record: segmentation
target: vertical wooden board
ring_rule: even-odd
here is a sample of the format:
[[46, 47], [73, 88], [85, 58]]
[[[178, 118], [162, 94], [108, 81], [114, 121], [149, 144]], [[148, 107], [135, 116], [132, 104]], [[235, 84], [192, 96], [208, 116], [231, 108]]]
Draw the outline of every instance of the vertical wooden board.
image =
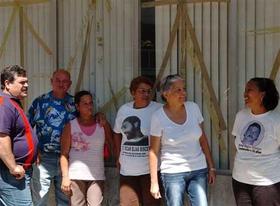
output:
[[[280, 12], [279, 14], [280, 6], [280, 1], [276, 0], [274, 0], [274, 25], [279, 28], [280, 22]], [[275, 52], [274, 58], [274, 62], [278, 51], [280, 47], [280, 34], [279, 32], [275, 34], [274, 35], [274, 54]], [[280, 86], [280, 68], [278, 68], [278, 72], [275, 81], [275, 83], [279, 92]], [[280, 107], [278, 105], [278, 111], [280, 111]]]
[[[265, 75], [267, 77], [269, 77], [273, 64], [275, 57], [274, 58], [275, 54], [273, 52], [274, 43], [273, 40], [273, 34], [269, 34], [269, 33], [265, 35], [265, 68], [266, 66]], [[274, 23], [274, 17], [273, 13], [274, 7], [274, 3], [273, 5], [274, 0], [267, 0], [269, 1], [265, 1], [265, 28], [271, 28], [275, 26]]]
[[[192, 63], [192, 58], [191, 58], [189, 53], [187, 53], [187, 69], [186, 73], [187, 77], [186, 81], [187, 95], [187, 99], [193, 101], [194, 101], [195, 97], [194, 90], [195, 79], [195, 75], [197, 75], [195, 71], [193, 61]], [[194, 16], [194, 5], [192, 4], [187, 4], [187, 8], [188, 12], [191, 22], [193, 22]], [[193, 48], [193, 45], [190, 46]], [[186, 37], [189, 38], [190, 40], [190, 37]]]
[[238, 0], [238, 6], [237, 4], [238, 14], [237, 18], [238, 24], [238, 29], [237, 27], [238, 35], [237, 39], [238, 45], [237, 49], [238, 51], [238, 78], [239, 80], [237, 85], [238, 97], [237, 97], [239, 101], [238, 109], [243, 108], [244, 105], [243, 100], [243, 95], [244, 87], [246, 80], [246, 53], [246, 47], [247, 35], [246, 30], [247, 32], [246, 22], [247, 22], [246, 18], [247, 6], [246, 1], [242, 0]]
[[[227, 109], [228, 107], [228, 81], [227, 77], [228, 73], [228, 32], [227, 34], [228, 28], [228, 19], [227, 4], [225, 4], [221, 3], [219, 8], [220, 12], [219, 19], [220, 24], [219, 25], [219, 74], [220, 78], [219, 83], [219, 97], [220, 107], [225, 121], [228, 115]], [[227, 130], [223, 132], [222, 133], [220, 137], [221, 138], [222, 138], [224, 145], [220, 145], [220, 168], [223, 169], [229, 169], [229, 161], [228, 134]], [[228, 122], [227, 124], [226, 122], [227, 126], [228, 128]]]
[[[117, 21], [117, 34], [116, 32], [117, 38], [117, 43], [116, 41], [117, 49], [117, 53], [115, 54], [117, 57], [117, 68], [119, 71], [124, 69], [124, 58], [123, 51], [121, 51], [125, 48], [123, 48], [124, 42], [124, 17], [123, 13], [124, 14], [122, 1], [118, 0], [118, 3], [116, 8], [117, 12], [117, 17], [116, 15]], [[118, 72], [117, 75], [118, 79], [124, 79], [124, 75], [128, 75], [126, 74], [122, 74]]]
[[[45, 65], [40, 65], [40, 55], [39, 46], [35, 39], [31, 33], [30, 31], [24, 33], [26, 41], [25, 44], [25, 53], [27, 54], [29, 53], [33, 55], [25, 55], [25, 58], [26, 66], [28, 66], [31, 71], [32, 77], [30, 84], [31, 85], [36, 85], [36, 87], [32, 86], [31, 87], [30, 89], [32, 93], [36, 97], [43, 93], [42, 89], [43, 85], [43, 76], [41, 72], [42, 68]], [[30, 6], [29, 8], [25, 9], [24, 10], [30, 21], [34, 27], [35, 28], [37, 28], [37, 33], [38, 31], [38, 27], [40, 16], [39, 18], [39, 13], [38, 9], [33, 10]], [[25, 27], [25, 32], [26, 30], [26, 25]]]
[[[65, 59], [68, 59], [75, 54], [74, 46], [76, 41], [77, 41], [76, 37], [76, 33], [79, 27], [77, 24], [79, 17], [75, 17], [79, 14], [78, 13], [77, 11], [81, 12], [79, 7], [78, 6], [78, 2], [76, 2], [72, 0], [70, 0], [69, 3], [69, 16], [64, 16], [65, 23], [69, 24], [69, 33], [64, 33], [65, 38], [66, 42], [65, 46], [63, 49], [65, 53]], [[79, 44], [80, 48], [79, 56], [78, 54], [76, 61], [76, 64], [72, 66], [71, 75], [72, 73], [72, 80], [71, 93], [74, 93], [76, 87], [79, 74], [79, 70], [81, 62], [81, 56], [82, 54], [85, 37], [85, 35], [82, 36], [84, 37], [80, 40]], [[64, 64], [63, 67], [65, 66]]]
[[[24, 57], [25, 67], [28, 67], [28, 73], [35, 74], [29, 83], [30, 85], [29, 90], [38, 97], [40, 91], [42, 87], [42, 80], [41, 82], [43, 76], [40, 71], [41, 69], [44, 65], [39, 64], [42, 63], [40, 59], [40, 49], [38, 44], [31, 32], [27, 30], [27, 28], [25, 24], [23, 25], [24, 29], [24, 33], [23, 33], [25, 41], [24, 46]], [[39, 8], [33, 9], [32, 7], [28, 7], [23, 9], [32, 25], [37, 31], [39, 34], [39, 26], [38, 22], [42, 20], [39, 15], [39, 11], [38, 13]], [[32, 86], [36, 83], [36, 87]], [[27, 53], [31, 54], [33, 55], [27, 55], [29, 54]]]
[[[170, 74], [174, 74], [178, 73], [178, 63], [179, 65], [178, 58], [178, 38], [178, 34], [177, 32], [177, 37], [175, 38], [174, 43], [172, 48], [172, 52], [169, 63], [169, 68], [170, 68], [169, 72]], [[172, 27], [175, 21], [175, 19], [177, 12], [177, 5], [174, 5], [170, 6], [170, 24], [169, 33], [171, 33]], [[167, 42], [168, 44], [168, 39]], [[170, 39], [170, 36], [169, 37]]]
[[[94, 94], [94, 101], [95, 111], [98, 111], [99, 102], [97, 100], [97, 83], [96, 83], [98, 78], [97, 75], [97, 69], [99, 64], [98, 61], [97, 53], [99, 52], [98, 49], [97, 41], [98, 27], [99, 27], [97, 18], [97, 14], [96, 9], [98, 8], [97, 5], [95, 10], [93, 10], [93, 21], [92, 30], [91, 39], [90, 56], [89, 61], [90, 59], [90, 74], [89, 87], [90, 91]], [[106, 61], [104, 56], [104, 61], [108, 62], [107, 59]], [[110, 25], [107, 25], [107, 27], [110, 27]], [[104, 16], [104, 11], [103, 14]], [[105, 43], [104, 46], [105, 48]]]
[[[211, 3], [205, 3], [203, 4], [202, 23], [202, 35], [203, 33], [202, 46], [203, 44], [202, 50], [206, 67], [208, 72], [208, 74], [210, 74], [211, 68]], [[207, 102], [206, 100], [205, 102], [205, 95], [203, 92], [203, 100], [202, 111], [204, 119], [204, 128], [208, 138], [208, 140], [210, 147], [212, 147], [211, 140], [210, 141], [211, 135], [211, 120], [208, 109]], [[202, 82], [203, 85], [206, 82]]]
[[137, 1], [131, 1], [131, 32], [132, 38], [131, 36], [132, 42], [131, 40], [132, 47], [131, 45], [132, 53], [132, 63], [131, 65], [133, 69], [133, 76], [136, 76], [140, 74], [140, 70], [137, 68], [140, 68], [141, 64], [140, 60], [141, 50], [140, 52], [141, 44], [141, 19], [140, 21], [141, 15], [141, 2]]
[[[256, 56], [255, 54], [256, 60], [256, 76], [261, 77], [265, 76], [265, 63], [264, 59], [265, 55], [265, 35], [257, 35], [253, 33], [254, 34], [251, 33], [250, 35], [255, 35], [256, 40], [255, 45], [256, 43]], [[255, 21], [256, 25], [256, 30], [264, 29], [265, 27], [265, 21], [264, 23], [265, 17], [265, 10], [264, 12], [265, 6], [265, 1], [267, 0], [256, 0], [256, 7], [255, 5], [256, 11], [255, 15], [256, 19]]]
[[49, 9], [50, 15], [48, 16], [48, 20], [50, 27], [49, 31], [50, 41], [50, 47], [52, 48], [53, 52], [53, 56], [51, 57], [52, 61], [50, 63], [49, 67], [50, 69], [48, 70], [49, 74], [49, 76], [56, 67], [57, 61], [57, 39], [58, 41], [57, 32], [58, 17], [57, 14], [57, 7], [56, 0], [51, 0], [50, 6]]
[[[246, 66], [247, 80], [255, 76], [255, 37], [257, 36], [253, 35], [247, 35], [246, 48]], [[256, 29], [255, 24], [255, 0], [247, 0], [247, 9], [246, 14], [247, 12], [246, 19], [246, 31], [253, 30], [255, 30]]]
[[[7, 65], [12, 64], [20, 64], [20, 58], [19, 31], [18, 26], [19, 24], [18, 19], [18, 15], [16, 15], [13, 23], [11, 27], [11, 31], [9, 36], [8, 37], [4, 51], [0, 59], [0, 60], [1, 65], [3, 65], [1, 68]], [[4, 36], [6, 31], [8, 27], [8, 23], [10, 19], [13, 9], [12, 7], [2, 7], [4, 8], [0, 8], [0, 23], [1, 21], [0, 28], [0, 35], [1, 33], [0, 40], [0, 45], [1, 47], [3, 40], [4, 42]]]
[[[95, 62], [97, 50], [96, 49], [96, 10], [92, 9], [89, 10], [89, 2], [87, 3], [82, 5], [83, 14], [85, 15], [86, 13], [90, 11], [91, 15], [93, 16], [91, 28], [90, 39], [88, 54], [87, 58], [86, 71], [84, 74], [84, 79], [85, 79], [84, 83], [85, 88], [87, 88], [94, 94], [96, 93], [96, 89], [95, 82], [96, 82], [95, 77], [95, 68], [96, 70]], [[100, 15], [103, 15], [103, 11], [102, 14]], [[96, 108], [95, 111], [97, 111]]]
[[[125, 70], [129, 75], [127, 80], [130, 81], [130, 80], [132, 76], [131, 74], [136, 73], [137, 76], [140, 72], [139, 71], [139, 67], [135, 68], [132, 67], [133, 53], [133, 41], [132, 43], [133, 37], [132, 39], [133, 33], [133, 23], [134, 25], [133, 18], [134, 18], [132, 12], [133, 1], [129, 0], [125, 0], [124, 3], [124, 52], [123, 50], [125, 58], [124, 59], [124, 66]], [[136, 70], [136, 72], [133, 72], [133, 70]]]
[[[103, 30], [103, 41], [104, 61], [103, 66], [104, 64], [104, 70], [106, 70], [106, 76], [104, 80], [104, 84], [108, 84], [108, 81], [109, 79], [115, 91], [116, 89], [116, 80], [113, 75], [115, 74], [115, 70], [113, 65], [111, 66], [112, 59], [115, 59], [115, 56], [111, 55], [110, 54], [110, 48], [112, 52], [112, 47], [111, 42], [110, 40], [112, 36], [116, 36], [114, 35], [109, 35], [114, 33], [111, 32], [111, 27], [114, 25], [111, 25], [111, 21], [113, 21], [113, 19], [111, 16], [112, 12], [115, 11], [114, 6], [112, 1], [112, 10], [110, 11], [107, 10], [106, 7], [104, 9], [104, 2], [103, 5], [103, 10], [102, 8], [103, 14], [103, 25], [104, 23]], [[105, 102], [109, 100], [111, 98], [111, 94], [108, 89], [107, 93], [108, 93], [105, 98]], [[110, 113], [113, 113], [114, 111], [115, 110], [110, 110]], [[102, 106], [104, 104], [103, 102]]]
[[[140, 52], [141, 44], [141, 34], [140, 36], [141, 30], [141, 26], [140, 22], [141, 14], [141, 3], [138, 1], [131, 1], [132, 3], [131, 7], [132, 13], [131, 12], [132, 24], [131, 28], [132, 32], [132, 52], [133, 50], [132, 58], [133, 62], [132, 63], [132, 67], [135, 68], [140, 68], [140, 60], [141, 50]], [[139, 71], [134, 71], [134, 74], [132, 75], [139, 74]]]
[[[71, 16], [70, 5], [70, 1], [59, 1], [59, 6], [62, 6], [59, 9], [59, 11], [64, 11], [58, 13], [62, 15], [59, 15], [59, 23], [60, 23], [58, 28], [60, 28], [60, 24], [62, 28], [59, 33], [59, 47], [58, 45], [59, 53], [59, 63], [58, 67], [62, 68], [60, 67], [68, 66], [66, 65], [69, 60], [71, 54], [68, 52], [67, 47], [68, 44], [66, 40], [67, 38], [66, 34], [69, 35], [70, 31], [70, 25], [68, 21], [69, 17]], [[73, 79], [73, 68], [70, 72]]]
[[[30, 19], [30, 20], [39, 36], [45, 41], [44, 37], [43, 36], [43, 24], [40, 23], [43, 22], [45, 23], [43, 19], [44, 19], [43, 13], [43, 9], [39, 8], [42, 6], [38, 5], [34, 5], [34, 7], [37, 7], [35, 13], [36, 11], [36, 16], [34, 19]], [[41, 46], [38, 43], [33, 36], [32, 37], [34, 44], [34, 48], [36, 48], [36, 53], [33, 54], [36, 55], [37, 61], [38, 59], [38, 63], [36, 66], [38, 65], [39, 67], [39, 71], [41, 75], [41, 68], [45, 66], [43, 60], [44, 62], [44, 58], [45, 52]], [[39, 82], [40, 88], [40, 90], [43, 89], [44, 85], [43, 86], [43, 81], [41, 81]]]
[[[156, 74], [158, 74], [161, 65], [167, 48], [168, 40], [169, 42], [170, 30], [170, 25], [173, 25], [174, 21], [170, 21], [171, 16], [170, 7], [168, 6], [161, 6], [155, 8], [155, 12], [156, 26], [155, 24], [156, 36]], [[164, 76], [169, 73], [170, 69], [170, 64], [167, 64], [165, 71], [165, 75]]]
[[[67, 22], [67, 16], [71, 15], [70, 14], [70, 6], [69, 1], [58, 1], [59, 7], [60, 7], [59, 10], [59, 24], [58, 28], [62, 28], [63, 29], [59, 29], [59, 44], [58, 48], [59, 52], [58, 59], [59, 59], [59, 63], [58, 67], [64, 67], [64, 64], [67, 64], [69, 60], [70, 56], [69, 57], [70, 53], [65, 53], [65, 50], [67, 49], [63, 49], [67, 47], [66, 37], [64, 37], [64, 34], [70, 32], [70, 28], [69, 23], [65, 23]], [[70, 70], [71, 75], [72, 74], [72, 70]], [[62, 3], [62, 4], [59, 3], [63, 2]], [[60, 11], [64, 11], [62, 12], [60, 12]]]
[[137, 57], [138, 55], [139, 50], [138, 43], [136, 43], [140, 40], [138, 39], [138, 35], [140, 32], [140, 22], [137, 20], [139, 15], [138, 5], [136, 1], [126, 0], [125, 2], [127, 11], [125, 21], [126, 28], [125, 32], [129, 35], [128, 36], [125, 40], [125, 44], [127, 47], [125, 46], [125, 55], [129, 57], [128, 59], [126, 56], [126, 60], [125, 69], [128, 75], [126, 79], [125, 79], [128, 85], [131, 81], [136, 75], [137, 77], [140, 73], [140, 66], [138, 63], [138, 59], [134, 60], [134, 56]]
[[[125, 54], [125, 50], [126, 48], [124, 47], [125, 43], [125, 34], [124, 36], [125, 28], [125, 23], [124, 8], [125, 10], [124, 3], [126, 3], [127, 2], [120, 1], [119, 0], [116, 8], [117, 10], [117, 37], [117, 52], [116, 56], [118, 64], [118, 70], [117, 74], [118, 78], [120, 81], [120, 88], [124, 87], [123, 86], [123, 84], [128, 85], [129, 85], [130, 81], [132, 77], [131, 74], [132, 72], [128, 70], [125, 67], [125, 58], [126, 58]], [[128, 95], [124, 97], [122, 97], [123, 104], [129, 97], [128, 96]], [[118, 71], [123, 71], [122, 73]]]
[[105, 41], [105, 39], [104, 38], [105, 49], [107, 49], [108, 47], [109, 52], [109, 56], [105, 55], [106, 59], [105, 62], [110, 62], [111, 74], [111, 79], [110, 77], [111, 82], [114, 87], [115, 91], [116, 92], [123, 87], [124, 82], [119, 80], [117, 77], [116, 79], [118, 71], [116, 67], [117, 63], [117, 55], [116, 57], [117, 49], [117, 44], [116, 46], [117, 40], [117, 34], [116, 36], [117, 28], [117, 17], [116, 19], [117, 12], [116, 8], [117, 6], [117, 2], [115, 1], [111, 1], [112, 10], [109, 12], [104, 12], [104, 14], [108, 15], [108, 21], [110, 21], [110, 26], [106, 26], [106, 20], [104, 23], [104, 27], [106, 30], [104, 31], [110, 31], [110, 33], [105, 32], [106, 37], [108, 34], [109, 41]]
[[[211, 23], [212, 27], [211, 28], [211, 71], [210, 76], [213, 87], [214, 90], [218, 100], [219, 102], [219, 83], [220, 79], [219, 72], [219, 60], [220, 56], [219, 45], [219, 40], [220, 34], [219, 29], [220, 31], [219, 24], [219, 7], [218, 3], [212, 3], [211, 13], [212, 11], [211, 19]], [[212, 153], [214, 160], [216, 164], [219, 164], [220, 159], [219, 156], [220, 151], [219, 150], [219, 144], [218, 139], [213, 137], [218, 137], [218, 135], [214, 129], [212, 129], [211, 137], [212, 143]], [[215, 125], [212, 126], [215, 127]]]
[[[76, 19], [74, 15], [75, 20], [73, 18], [74, 22], [75, 28], [72, 35], [70, 45], [71, 45], [70, 50], [72, 54], [75, 52], [75, 46], [74, 48], [75, 42], [78, 38], [79, 34], [79, 29], [81, 26], [83, 22], [83, 18], [87, 13], [89, 10], [89, 2], [87, 1], [76, 1], [74, 5], [75, 9], [76, 17]], [[92, 22], [89, 42], [89, 46], [86, 58], [82, 80], [80, 87], [80, 90], [88, 89], [89, 88], [88, 81], [89, 83], [90, 71], [90, 67], [91, 49], [93, 44], [92, 37], [92, 33], [94, 29], [94, 26]], [[77, 72], [75, 73], [79, 74], [81, 65], [81, 59], [79, 62], [79, 66], [77, 68]], [[83, 46], [84, 48], [84, 44], [83, 42]], [[72, 88], [75, 89], [75, 88], [76, 87]]]
[[[125, 75], [129, 75], [128, 74], [124, 72], [124, 57], [125, 59], [124, 50], [124, 46], [123, 48], [124, 42], [124, 10], [123, 6], [125, 6], [120, 2], [122, 1], [118, 1], [117, 10], [117, 26], [118, 24], [117, 31], [117, 54], [116, 54], [118, 65], [117, 63], [117, 67], [118, 71], [123, 71], [123, 73], [117, 72], [117, 75], [118, 79], [120, 82], [119, 84], [125, 83]], [[124, 98], [123, 101], [125, 101]]]
[[229, 18], [228, 22], [229, 26], [228, 31], [229, 31], [228, 36], [229, 39], [228, 44], [228, 80], [229, 87], [228, 94], [229, 101], [228, 102], [228, 109], [227, 124], [229, 140], [229, 168], [232, 169], [234, 161], [235, 151], [234, 139], [231, 134], [232, 128], [237, 110], [238, 110], [238, 84], [239, 80], [238, 75], [238, 42], [238, 23], [239, 25], [238, 18], [238, 5], [237, 7], [238, 3], [237, 1], [232, 1], [229, 5]]
[[[202, 48], [202, 4], [200, 3], [196, 3], [194, 6], [194, 19], [192, 23], [193, 27], [195, 31], [196, 37], [199, 44], [199, 47], [202, 53], [203, 53]], [[195, 101], [199, 106], [201, 110], [202, 107], [202, 81], [203, 81], [200, 69], [198, 69], [194, 76], [195, 85], [194, 83], [195, 89]]]
[[99, 105], [103, 105], [105, 101], [108, 97], [106, 96], [111, 95], [106, 90], [108, 87], [108, 82], [105, 75], [105, 71], [104, 64], [105, 60], [104, 51], [104, 36], [103, 32], [104, 28], [104, 21], [102, 17], [102, 13], [100, 12], [104, 12], [105, 8], [104, 6], [104, 2], [98, 1], [96, 7], [96, 14], [95, 16], [97, 25], [98, 25], [96, 29], [96, 54], [95, 54], [97, 59], [96, 70], [95, 86], [96, 92], [96, 100], [97, 98]]
[[[276, 0], [273, 1], [274, 7], [273, 5], [274, 11], [273, 9], [274, 19], [273, 17], [274, 23], [274, 27], [278, 27], [279, 29], [280, 23], [280, 11], [279, 13], [280, 5], [280, 1]], [[273, 63], [274, 63], [276, 56], [280, 48], [280, 32], [273, 34], [273, 38], [274, 44], [273, 48], [274, 58]], [[280, 84], [279, 79], [280, 79], [280, 71], [279, 73], [280, 68], [278, 68], [278, 72], [277, 75], [276, 80], [279, 80], [278, 81], [275, 81], [279, 89]]]

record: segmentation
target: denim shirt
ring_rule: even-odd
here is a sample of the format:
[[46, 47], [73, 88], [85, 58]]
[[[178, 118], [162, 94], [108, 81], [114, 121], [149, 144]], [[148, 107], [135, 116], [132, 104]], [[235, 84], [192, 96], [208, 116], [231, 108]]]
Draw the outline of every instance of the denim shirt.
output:
[[40, 151], [47, 152], [51, 152], [60, 153], [60, 138], [64, 127], [66, 123], [75, 118], [76, 112], [73, 95], [72, 96], [67, 93], [63, 99], [59, 99], [54, 97], [52, 91], [42, 95], [35, 99], [32, 104], [28, 111], [28, 117], [31, 125], [36, 128], [36, 132], [38, 137], [39, 143], [39, 147]]

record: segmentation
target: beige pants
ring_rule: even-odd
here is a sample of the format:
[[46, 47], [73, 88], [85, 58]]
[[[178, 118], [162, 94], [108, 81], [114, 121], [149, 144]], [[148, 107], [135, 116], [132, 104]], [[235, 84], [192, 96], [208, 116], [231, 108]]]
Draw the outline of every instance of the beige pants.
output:
[[72, 189], [71, 204], [73, 206], [100, 206], [102, 202], [103, 198], [103, 193], [104, 181], [95, 181], [75, 180], [71, 180], [71, 191]]

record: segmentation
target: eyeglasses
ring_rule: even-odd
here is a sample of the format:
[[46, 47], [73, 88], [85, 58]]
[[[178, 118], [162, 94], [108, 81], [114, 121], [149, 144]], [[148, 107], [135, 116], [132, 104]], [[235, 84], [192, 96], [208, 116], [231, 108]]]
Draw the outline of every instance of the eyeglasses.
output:
[[147, 94], [145, 93], [150, 94], [152, 93], [152, 90], [150, 89], [144, 89], [140, 88], [135, 91], [141, 94]]
[[54, 79], [54, 82], [57, 84], [68, 84], [71, 82], [68, 80], [64, 80]]

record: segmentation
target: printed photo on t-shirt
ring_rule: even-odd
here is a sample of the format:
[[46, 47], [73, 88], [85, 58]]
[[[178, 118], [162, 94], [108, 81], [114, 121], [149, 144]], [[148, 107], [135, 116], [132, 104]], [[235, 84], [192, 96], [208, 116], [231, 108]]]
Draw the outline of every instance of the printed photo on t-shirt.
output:
[[123, 132], [127, 139], [128, 140], [124, 142], [124, 145], [144, 146], [146, 146], [149, 144], [148, 140], [148, 136], [143, 134], [141, 131], [141, 120], [136, 116], [130, 116], [126, 118], [125, 118], [122, 124], [121, 128]]
[[247, 127], [244, 127], [241, 137], [241, 143], [244, 145], [252, 146], [256, 146], [259, 145], [263, 138], [264, 130], [263, 125], [259, 122], [250, 122], [250, 123], [245, 126]]

